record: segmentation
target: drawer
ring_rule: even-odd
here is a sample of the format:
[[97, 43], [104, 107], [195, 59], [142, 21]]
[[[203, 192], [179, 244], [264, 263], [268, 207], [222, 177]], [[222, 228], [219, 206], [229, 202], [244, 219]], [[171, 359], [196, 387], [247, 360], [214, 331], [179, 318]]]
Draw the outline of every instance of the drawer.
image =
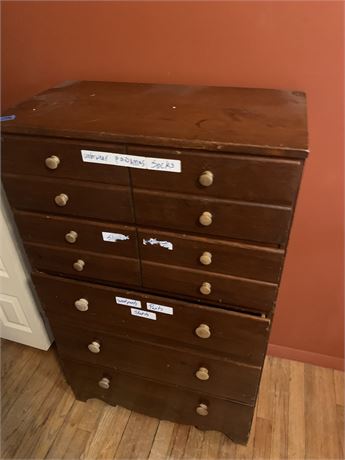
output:
[[196, 299], [201, 302], [222, 304], [224, 307], [229, 306], [238, 306], [262, 312], [269, 312], [274, 306], [277, 294], [278, 285], [272, 283], [212, 273], [207, 273], [175, 266], [169, 266], [150, 262], [142, 261], [142, 287], [157, 291], [163, 291], [182, 296], [186, 296]]
[[133, 258], [138, 258], [137, 241], [136, 231], [135, 227], [88, 220], [33, 213], [22, 211], [14, 211], [16, 223], [25, 242], [39, 243], [56, 245], [64, 247], [68, 249], [83, 250], [102, 253], [108, 255], [115, 255]]
[[116, 256], [104, 255], [97, 253], [88, 252], [83, 250], [65, 249], [58, 247], [40, 244], [28, 243], [24, 243], [26, 250], [33, 269], [47, 271], [89, 279], [94, 279], [118, 283], [122, 283], [126, 285], [140, 286], [140, 273], [139, 260], [130, 258]]
[[[149, 340], [156, 343], [177, 346], [183, 344], [200, 352], [215, 352], [220, 356], [250, 365], [261, 366], [264, 358], [269, 334], [270, 324], [269, 319], [222, 309], [198, 305], [191, 303], [158, 296], [67, 279], [56, 277], [41, 273], [33, 273], [32, 277], [43, 307], [46, 311], [48, 316], [58, 316], [71, 324], [87, 328], [91, 326], [101, 332], [114, 333], [124, 336], [130, 334], [140, 340]], [[147, 310], [147, 304], [170, 307], [173, 314], [156, 313], [156, 319], [152, 320], [132, 314], [131, 306], [138, 308], [138, 301], [142, 310]], [[86, 311], [79, 311], [75, 306], [75, 302], [83, 298], [87, 301]], [[129, 299], [123, 303], [122, 299]]]
[[[165, 347], [106, 334], [92, 329], [88, 330], [74, 327], [51, 316], [50, 321], [56, 341], [59, 353], [64, 358], [83, 361], [91, 364], [105, 366], [169, 384], [185, 387], [208, 394], [215, 395], [229, 399], [251, 404], [255, 404], [255, 400], [260, 378], [261, 368], [223, 359], [217, 359], [211, 355], [192, 352], [183, 348]], [[89, 345], [93, 352], [88, 349]]]
[[[216, 199], [201, 198], [196, 196], [134, 189], [135, 211], [137, 224], [148, 227], [157, 227], [201, 234], [252, 241], [274, 244], [286, 244], [292, 213], [290, 207], [272, 206], [254, 203], [239, 202]], [[199, 221], [207, 213], [211, 213], [211, 220], [206, 215], [207, 225], [202, 225]]]
[[[181, 160], [181, 173], [171, 173], [163, 171], [135, 169], [131, 170], [132, 182], [134, 187], [174, 192], [177, 190], [182, 193], [221, 198], [277, 204], [290, 204], [294, 203], [298, 189], [304, 162], [296, 160], [277, 159], [242, 155], [225, 155], [212, 152], [199, 152], [129, 146], [128, 150], [129, 154], [177, 160]], [[206, 185], [201, 185], [201, 181]], [[207, 172], [212, 174], [203, 174]]]
[[206, 273], [213, 272], [278, 283], [284, 258], [284, 251], [280, 249], [257, 246], [241, 243], [182, 234], [159, 231], [155, 229], [139, 229], [138, 234], [141, 259], [145, 261], [185, 267], [204, 271]]
[[[128, 409], [160, 419], [191, 425], [203, 430], [215, 430], [223, 432], [235, 442], [247, 443], [254, 410], [254, 406], [237, 403], [209, 396], [199, 392], [195, 392], [171, 385], [166, 385], [150, 380], [124, 373], [120, 373], [112, 369], [100, 366], [91, 366], [64, 359], [62, 363], [67, 379], [78, 399], [86, 401], [91, 398], [97, 398], [113, 405], [120, 405]], [[110, 387], [106, 389], [99, 386], [101, 381], [101, 385]]]
[[[49, 178], [62, 178], [100, 182], [119, 185], [129, 185], [129, 174], [127, 168], [119, 167], [108, 165], [83, 162], [81, 154], [81, 149], [101, 151], [104, 152], [122, 153], [126, 150], [123, 144], [95, 144], [90, 142], [76, 141], [64, 141], [57, 139], [36, 138], [27, 136], [23, 137], [17, 136], [7, 136], [5, 135], [2, 140], [2, 171], [5, 173], [11, 173], [21, 175], [43, 176]], [[48, 165], [56, 169], [50, 169], [46, 164], [46, 160]]]
[[[58, 180], [27, 176], [3, 175], [3, 181], [8, 198], [12, 206], [17, 209], [56, 214], [70, 215], [74, 217], [87, 217], [110, 221], [129, 223], [134, 222], [130, 188], [121, 186], [113, 186], [88, 182], [82, 182], [67, 180]], [[67, 195], [68, 199], [65, 205], [61, 198], [61, 194]], [[61, 207], [55, 203], [55, 198], [59, 196]]]

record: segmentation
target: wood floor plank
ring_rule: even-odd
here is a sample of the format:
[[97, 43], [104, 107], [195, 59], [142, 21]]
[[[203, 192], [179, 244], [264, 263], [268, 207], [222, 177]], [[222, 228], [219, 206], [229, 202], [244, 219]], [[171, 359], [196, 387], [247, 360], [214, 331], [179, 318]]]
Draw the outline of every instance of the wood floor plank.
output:
[[290, 377], [289, 394], [288, 417], [289, 422], [288, 427], [288, 458], [298, 460], [305, 457], [305, 414], [304, 391], [304, 364], [296, 361], [290, 361]]
[[340, 458], [344, 459], [345, 457], [344, 441], [345, 437], [344, 415], [344, 406], [339, 405], [338, 404], [336, 408], [337, 416], [338, 438]]
[[182, 459], [199, 459], [201, 456], [202, 447], [204, 439], [204, 432], [192, 426], [189, 431], [189, 432], [184, 452]]
[[120, 442], [114, 458], [125, 460], [136, 459], [134, 460], [145, 459], [149, 456], [155, 435], [158, 428], [159, 420], [151, 417], [148, 417], [138, 413], [132, 412]]
[[240, 445], [241, 444], [236, 445], [236, 451], [235, 456], [236, 460], [239, 460], [244, 459], [242, 460], [252, 459], [254, 454], [254, 443], [256, 427], [257, 411], [258, 409], [257, 404], [254, 413], [252, 425], [250, 434], [248, 442], [246, 446]]
[[149, 456], [149, 460], [165, 460], [169, 456], [172, 449], [173, 444], [176, 425], [175, 423], [167, 421], [160, 421], [151, 449]]
[[204, 436], [200, 455], [200, 459], [205, 460], [213, 460], [217, 458], [222, 441], [224, 436], [222, 433], [214, 431], [208, 431], [204, 433]]
[[258, 396], [257, 403], [257, 417], [272, 421], [273, 414], [274, 386], [271, 384], [274, 372], [273, 363], [273, 358], [269, 356], [266, 356], [261, 379], [261, 383]]
[[18, 448], [18, 444], [25, 434], [31, 427], [38, 415], [42, 405], [47, 397], [51, 394], [52, 389], [61, 375], [57, 370], [56, 361], [54, 354], [47, 354], [44, 360], [41, 361], [35, 373], [26, 381], [24, 377], [22, 391], [17, 398], [3, 419], [1, 434], [2, 440], [2, 453], [3, 457], [12, 458]]
[[319, 459], [335, 459], [342, 458], [339, 450], [339, 446], [337, 430], [337, 420], [333, 372], [332, 370], [311, 365], [305, 363], [305, 419], [306, 441], [306, 458]]
[[253, 459], [267, 459], [271, 458], [272, 433], [272, 421], [263, 418], [257, 417], [256, 422], [256, 427], [254, 436]]
[[77, 459], [81, 458], [87, 444], [91, 436], [90, 432], [76, 427], [76, 429], [73, 436], [70, 441], [66, 447], [66, 449], [62, 458], [65, 459]]
[[115, 455], [129, 419], [131, 412], [128, 410], [119, 406], [114, 407], [110, 406], [106, 406], [103, 411], [93, 435], [90, 439], [82, 455], [82, 459], [92, 460], [96, 459], [99, 460], [112, 459]]
[[222, 435], [217, 456], [216, 458], [220, 460], [231, 460], [236, 458], [236, 444], [229, 439], [229, 438], [224, 435]]
[[172, 438], [172, 447], [169, 455], [167, 458], [170, 460], [179, 460], [183, 458], [187, 441], [191, 427], [187, 425], [179, 425], [177, 424], [174, 428], [174, 432]]
[[334, 384], [335, 388], [336, 404], [342, 406], [344, 406], [344, 372], [337, 370], [333, 370], [334, 376]]

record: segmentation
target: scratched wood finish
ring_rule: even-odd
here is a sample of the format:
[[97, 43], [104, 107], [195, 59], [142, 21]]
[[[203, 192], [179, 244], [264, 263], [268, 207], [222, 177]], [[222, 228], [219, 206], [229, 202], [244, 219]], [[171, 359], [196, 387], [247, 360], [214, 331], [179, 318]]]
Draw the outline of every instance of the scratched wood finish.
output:
[[[26, 252], [33, 268], [62, 275], [69, 275], [83, 279], [95, 279], [120, 283], [127, 285], [139, 286], [141, 285], [139, 260], [125, 257], [112, 256], [89, 252], [83, 250], [57, 247], [48, 245], [29, 243], [25, 243]], [[79, 271], [75, 270], [74, 265], [79, 260], [84, 262], [83, 270]]]
[[[254, 203], [214, 199], [197, 196], [138, 189], [133, 190], [135, 205], [136, 221], [138, 225], [161, 228], [171, 230], [196, 233], [210, 237], [219, 237], [232, 238], [274, 244], [286, 244], [292, 213], [291, 207], [271, 206]], [[204, 211], [212, 214], [212, 223], [208, 226], [204, 226], [199, 223], [199, 218]]]
[[[87, 328], [92, 324], [96, 330], [130, 336], [152, 341], [155, 337], [158, 343], [172, 344], [183, 343], [197, 350], [211, 351], [216, 352], [217, 356], [223, 356], [253, 364], [262, 363], [268, 338], [270, 323], [269, 319], [254, 316], [205, 306], [201, 306], [168, 298], [119, 289], [78, 281], [56, 277], [41, 273], [33, 273], [32, 277], [43, 307], [49, 316], [59, 316], [71, 324], [82, 325]], [[143, 309], [147, 302], [173, 307], [173, 315], [159, 314], [156, 321], [152, 321], [132, 316], [128, 306], [116, 304], [115, 296], [127, 298], [140, 301]], [[196, 336], [195, 329], [201, 324], [208, 324], [212, 335], [207, 339], [202, 339]], [[81, 312], [74, 308], [74, 301], [80, 298], [88, 299], [89, 310]]]
[[[167, 292], [183, 295], [192, 299], [196, 299], [201, 302], [215, 303], [226, 308], [236, 305], [251, 310], [259, 312], [268, 313], [274, 307], [278, 288], [276, 284], [212, 273], [208, 273], [197, 270], [193, 270], [179, 266], [169, 266], [143, 260], [141, 264], [142, 268], [142, 281], [143, 287], [156, 291]], [[210, 287], [210, 293], [205, 295], [200, 292], [203, 283], [209, 283]]]
[[197, 86], [167, 85], [135, 83], [123, 83], [74, 81], [63, 83], [28, 100], [9, 110], [6, 114], [16, 114], [16, 119], [3, 123], [2, 130], [6, 133], [40, 135], [104, 141], [187, 148], [198, 148], [210, 150], [251, 153], [271, 156], [278, 155], [295, 158], [305, 158], [308, 150], [306, 115], [306, 99], [304, 93], [282, 90]]
[[[302, 161], [249, 156], [217, 154], [210, 152], [177, 151], [169, 149], [144, 147], [138, 147], [128, 146], [128, 153], [134, 155], [163, 158], [181, 161], [181, 173], [167, 173], [163, 171], [146, 171], [138, 169], [131, 169], [131, 178], [134, 188], [155, 189], [170, 192], [177, 192], [208, 197], [223, 198], [274, 204], [291, 205], [295, 201], [303, 165]], [[199, 184], [199, 176], [206, 171], [210, 171], [213, 175], [213, 184], [206, 187]]]
[[[7, 196], [12, 207], [20, 210], [35, 211], [52, 214], [59, 214], [75, 217], [87, 217], [121, 223], [130, 223], [134, 222], [130, 189], [127, 187], [80, 181], [75, 181], [64, 179], [55, 179], [7, 174], [3, 174], [2, 179], [6, 189]], [[59, 194], [66, 194], [69, 198], [65, 206], [59, 206], [55, 204], [54, 199]]]
[[[133, 226], [122, 225], [83, 219], [76, 219], [64, 216], [57, 216], [21, 211], [14, 211], [15, 220], [24, 241], [30, 243], [47, 244], [69, 249], [93, 252], [108, 255], [114, 255], [132, 258], [138, 258], [136, 228]], [[119, 239], [115, 242], [105, 241], [102, 236], [102, 232], [114, 233], [119, 235]], [[77, 233], [76, 241], [73, 243], [68, 242], [65, 237], [71, 230]], [[122, 234], [124, 239], [120, 239]]]
[[[6, 135], [2, 137], [2, 152], [7, 153], [1, 157], [2, 172], [7, 173], [34, 176], [40, 176], [48, 178], [61, 178], [99, 182], [104, 182], [115, 185], [129, 185], [129, 174], [127, 168], [117, 168], [100, 164], [93, 164], [82, 161], [81, 150], [93, 150], [106, 152], [121, 153], [125, 153], [125, 146], [120, 144], [108, 144], [104, 143], [100, 144], [89, 142], [68, 140], [63, 142], [61, 139], [51, 139], [40, 137], [32, 137], [10, 136]], [[57, 169], [50, 169], [45, 166], [45, 159], [53, 155], [57, 156], [60, 161]]]
[[[67, 359], [98, 366], [103, 366], [151, 379], [189, 389], [206, 394], [218, 396], [228, 399], [254, 405], [259, 384], [261, 371], [261, 367], [256, 367], [206, 354], [201, 354], [194, 350], [164, 346], [117, 336], [115, 328], [112, 335], [99, 332], [89, 325], [88, 329], [72, 326], [63, 321], [62, 317], [49, 315], [50, 322], [53, 327], [59, 353], [63, 361]], [[209, 375], [209, 380], [199, 380], [195, 375], [200, 367], [207, 368]], [[96, 340], [100, 345], [100, 352], [96, 354], [89, 351], [88, 345]]]
[[[206, 273], [220, 273], [276, 283], [279, 281], [284, 257], [284, 250], [280, 249], [256, 246], [242, 243], [196, 236], [166, 232], [155, 229], [138, 228], [138, 236], [140, 256], [143, 261], [153, 262], [201, 270]], [[202, 265], [200, 258], [204, 252], [209, 252], [211, 256], [211, 265]], [[159, 242], [167, 241], [172, 244], [172, 250], [160, 245]], [[150, 243], [151, 239], [157, 240]]]
[[[2, 341], [1, 347], [2, 383], [1, 388], [2, 402], [9, 410], [2, 410], [1, 458], [44, 458], [127, 459], [174, 460], [195, 458], [224, 460], [232, 458], [286, 460], [314, 459], [327, 460], [344, 458], [343, 444], [344, 424], [343, 418], [344, 408], [344, 376], [343, 372], [270, 357], [266, 358], [257, 406], [251, 432], [247, 446], [237, 445], [220, 433], [212, 431], [203, 432], [189, 425], [183, 425], [142, 415], [119, 406], [113, 407], [93, 398], [85, 403], [76, 400], [70, 388], [63, 378], [53, 350], [45, 352], [8, 341]], [[283, 436], [273, 436], [272, 427], [276, 420], [281, 420], [280, 428]], [[287, 406], [282, 405], [277, 395], [283, 392], [288, 394]], [[45, 385], [41, 384], [45, 374]], [[320, 384], [325, 388], [319, 392]]]

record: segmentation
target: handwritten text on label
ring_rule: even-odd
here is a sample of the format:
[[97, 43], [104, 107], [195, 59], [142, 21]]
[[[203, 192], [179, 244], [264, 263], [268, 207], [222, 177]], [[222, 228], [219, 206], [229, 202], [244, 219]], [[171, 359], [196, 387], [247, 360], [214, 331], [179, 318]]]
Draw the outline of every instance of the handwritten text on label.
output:
[[152, 303], [146, 303], [147, 309], [148, 310], [153, 311], [158, 313], [162, 313], [170, 315], [173, 315], [173, 308], [171, 307], [161, 305]]
[[123, 235], [125, 234], [121, 234], [106, 232], [102, 232], [102, 237], [104, 241], [110, 242], [114, 242], [126, 240], [129, 240], [129, 236]]
[[102, 152], [98, 151], [85, 150], [81, 150], [82, 158], [84, 162], [96, 163], [109, 165], [151, 170], [180, 173], [181, 171], [181, 161], [179, 160], [138, 156], [119, 153]]
[[169, 250], [173, 250], [173, 245], [172, 243], [168, 241], [164, 241], [158, 240], [155, 238], [151, 238], [149, 239], [143, 239], [143, 244], [146, 245], [148, 244], [153, 245], [158, 245]]
[[131, 308], [131, 314], [135, 316], [142, 317], [147, 319], [156, 320], [156, 315], [157, 314], [153, 313], [143, 310], [138, 310], [134, 308]]
[[137, 300], [133, 299], [130, 299], [122, 297], [117, 297], [116, 295], [116, 303], [122, 305], [130, 306], [131, 307], [141, 308], [141, 302]]

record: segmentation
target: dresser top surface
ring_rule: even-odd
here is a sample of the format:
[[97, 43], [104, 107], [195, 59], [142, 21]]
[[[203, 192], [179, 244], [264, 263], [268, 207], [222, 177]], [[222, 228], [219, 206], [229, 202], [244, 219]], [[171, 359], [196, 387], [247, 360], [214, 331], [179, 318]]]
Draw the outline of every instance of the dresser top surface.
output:
[[223, 152], [247, 153], [302, 158], [307, 156], [308, 146], [305, 93], [280, 90], [201, 86], [195, 86], [79, 81], [68, 81], [37, 95], [7, 111], [7, 115], [16, 115], [15, 119], [2, 122], [2, 132], [6, 133], [57, 137], [158, 146], [212, 150]]

